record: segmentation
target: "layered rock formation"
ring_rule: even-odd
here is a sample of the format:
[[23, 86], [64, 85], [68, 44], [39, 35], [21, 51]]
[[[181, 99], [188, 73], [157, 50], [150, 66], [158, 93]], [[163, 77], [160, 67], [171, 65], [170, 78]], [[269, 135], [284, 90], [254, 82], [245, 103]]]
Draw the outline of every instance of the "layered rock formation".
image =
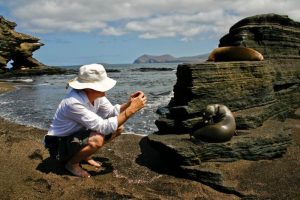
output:
[[263, 15], [258, 15], [251, 17], [246, 18], [238, 22], [231, 27], [228, 34], [221, 38], [219, 46], [242, 46], [252, 48], [263, 54], [264, 58], [272, 58], [276, 59], [281, 58], [300, 58], [300, 40], [299, 42], [300, 34], [299, 30], [300, 28], [300, 23], [292, 20], [285, 15], [269, 14]]
[[[254, 16], [244, 19], [232, 26], [229, 33], [220, 40], [220, 46], [243, 46], [252, 48], [260, 52], [265, 57], [265, 61], [217, 62], [208, 62], [179, 65], [177, 69], [177, 82], [174, 87], [174, 96], [168, 105], [167, 110], [156, 122], [159, 132], [148, 137], [149, 143], [168, 159], [177, 170], [182, 172], [185, 176], [208, 184], [214, 187], [227, 192], [241, 194], [236, 185], [227, 182], [226, 167], [242, 160], [261, 160], [279, 158], [285, 153], [287, 148], [292, 142], [288, 128], [283, 127], [279, 119], [284, 119], [293, 111], [300, 106], [300, 23], [292, 21], [289, 17], [272, 14]], [[209, 104], [224, 104], [235, 114], [238, 136], [234, 136], [229, 142], [221, 143], [204, 143], [200, 141], [190, 139], [189, 133], [202, 126], [201, 112]]]
[[[284, 115], [300, 105], [299, 83], [300, 69], [299, 71], [300, 59], [299, 53], [300, 49], [300, 23], [292, 20], [287, 17], [273, 14], [267, 14], [247, 18], [240, 21], [231, 28], [229, 34], [221, 38], [219, 46], [232, 45], [243, 45], [247, 47], [253, 48], [258, 51], [264, 50], [263, 55], [266, 61], [248, 62], [206, 62], [194, 64], [183, 64], [178, 66], [177, 73], [177, 82], [174, 88], [174, 97], [170, 103], [168, 114], [157, 121], [157, 125], [161, 133], [169, 132], [172, 133], [176, 132], [181, 133], [191, 131], [194, 126], [194, 121], [200, 121], [197, 117], [201, 111], [206, 105], [216, 103], [221, 103], [228, 106], [236, 115], [238, 128], [243, 129], [255, 128], [261, 125], [266, 119], [280, 115]], [[286, 55], [283, 59], [280, 55]], [[274, 47], [277, 51], [272, 51]]]
[[32, 57], [34, 51], [40, 48], [43, 44], [39, 42], [39, 39], [26, 34], [20, 33], [15, 31], [16, 23], [7, 20], [0, 16], [0, 70], [5, 70], [6, 66], [8, 62], [13, 61], [12, 65], [14, 69], [39, 67], [44, 65]]
[[237, 128], [242, 129], [256, 128], [262, 124], [268, 118], [287, 114], [294, 108], [300, 105], [299, 82], [300, 71], [299, 70], [300, 60], [288, 60], [283, 60], [256, 62], [224, 62], [212, 63], [208, 62], [196, 64], [187, 64], [179, 65], [177, 69], [177, 82], [174, 88], [174, 97], [170, 103], [169, 112], [166, 117], [161, 118], [155, 122], [161, 133], [183, 133], [192, 131], [194, 126], [199, 122], [199, 117], [202, 110], [209, 104], [221, 103], [229, 107], [231, 111], [235, 112], [237, 123]]

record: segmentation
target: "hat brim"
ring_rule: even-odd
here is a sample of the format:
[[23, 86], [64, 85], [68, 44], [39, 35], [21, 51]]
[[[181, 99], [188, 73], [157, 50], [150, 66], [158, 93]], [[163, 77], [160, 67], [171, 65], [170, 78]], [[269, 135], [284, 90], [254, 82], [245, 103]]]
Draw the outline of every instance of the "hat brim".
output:
[[69, 81], [69, 86], [75, 89], [87, 89], [87, 88], [102, 92], [105, 92], [109, 90], [114, 87], [117, 81], [108, 77], [103, 80], [96, 82], [92, 82], [84, 83], [86, 82], [81, 82], [76, 78], [70, 82]]

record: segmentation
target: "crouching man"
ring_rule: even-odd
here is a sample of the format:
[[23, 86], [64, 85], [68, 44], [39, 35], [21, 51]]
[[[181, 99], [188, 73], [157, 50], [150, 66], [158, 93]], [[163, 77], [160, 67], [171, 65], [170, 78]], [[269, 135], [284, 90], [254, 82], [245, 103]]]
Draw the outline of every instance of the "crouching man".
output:
[[59, 105], [55, 114], [51, 125], [45, 138], [45, 146], [49, 151], [51, 157], [63, 163], [66, 169], [75, 176], [84, 177], [91, 177], [88, 172], [81, 168], [80, 162], [85, 161], [89, 164], [99, 168], [101, 164], [92, 159], [92, 155], [103, 146], [106, 141], [111, 140], [118, 136], [122, 133], [124, 123], [133, 115], [145, 106], [147, 99], [142, 91], [137, 91], [130, 96], [128, 102], [121, 104], [112, 105], [106, 97], [105, 92], [109, 90], [115, 86], [116, 81], [108, 77], [106, 71], [102, 65], [98, 64], [90, 64], [81, 66], [77, 77], [68, 83], [72, 89], [64, 98]]

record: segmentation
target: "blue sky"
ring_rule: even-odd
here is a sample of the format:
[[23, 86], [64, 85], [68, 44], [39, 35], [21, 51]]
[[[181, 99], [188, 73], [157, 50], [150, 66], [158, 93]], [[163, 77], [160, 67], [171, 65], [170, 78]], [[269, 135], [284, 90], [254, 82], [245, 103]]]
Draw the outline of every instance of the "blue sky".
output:
[[246, 17], [258, 14], [273, 13], [287, 15], [294, 20], [300, 21], [300, 3], [296, 0], [228, 0], [224, 1], [216, 0], [162, 0], [158, 1], [152, 0], [34, 0], [0, 0], [0, 14], [9, 20], [17, 23], [16, 31], [29, 34], [38, 37], [44, 45], [34, 53], [34, 57], [46, 65], [77, 65], [97, 62], [112, 63], [131, 63], [138, 57], [144, 54], [157, 55], [170, 54], [176, 57], [191, 56], [208, 53], [218, 46], [220, 37], [227, 33], [230, 27], [238, 21]]

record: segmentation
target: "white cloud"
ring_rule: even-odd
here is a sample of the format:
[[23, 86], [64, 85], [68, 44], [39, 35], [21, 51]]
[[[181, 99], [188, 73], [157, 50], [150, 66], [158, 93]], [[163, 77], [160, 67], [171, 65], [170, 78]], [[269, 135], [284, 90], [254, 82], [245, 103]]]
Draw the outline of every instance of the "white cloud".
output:
[[84, 32], [97, 31], [104, 35], [108, 35], [119, 36], [128, 33], [137, 33], [142, 38], [149, 39], [163, 37], [180, 37], [183, 41], [187, 41], [193, 38], [207, 35], [219, 37], [227, 33], [230, 27], [242, 18], [258, 14], [269, 13], [275, 13], [288, 15], [295, 20], [300, 21], [300, 5], [298, 0], [228, 0], [224, 1], [216, 0], [161, 0], [157, 1], [151, 0], [87, 0], [49, 0], [45, 1], [39, 0], [14, 0], [6, 3], [10, 8], [17, 20], [18, 26], [34, 32], [45, 32], [69, 31]]
[[119, 29], [112, 27], [105, 27], [104, 29], [103, 27], [101, 34], [105, 35], [120, 36], [126, 34], [126, 32], [120, 29]]

